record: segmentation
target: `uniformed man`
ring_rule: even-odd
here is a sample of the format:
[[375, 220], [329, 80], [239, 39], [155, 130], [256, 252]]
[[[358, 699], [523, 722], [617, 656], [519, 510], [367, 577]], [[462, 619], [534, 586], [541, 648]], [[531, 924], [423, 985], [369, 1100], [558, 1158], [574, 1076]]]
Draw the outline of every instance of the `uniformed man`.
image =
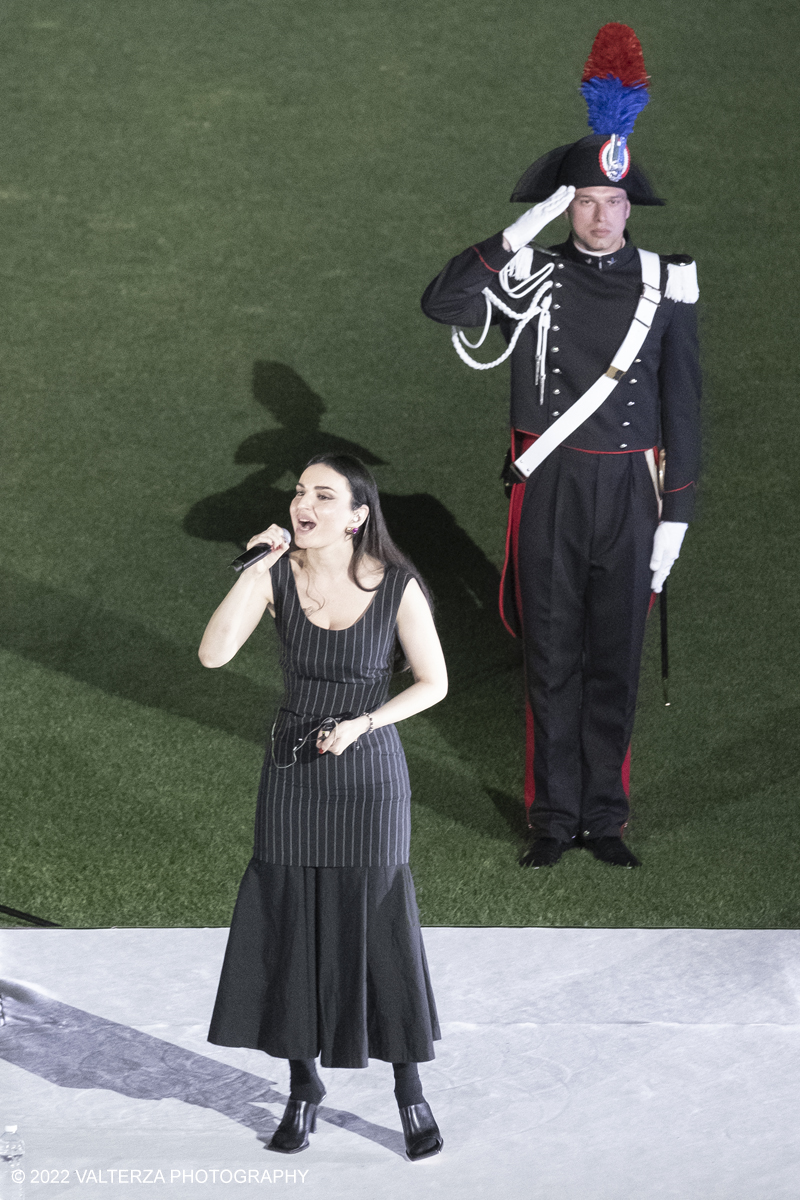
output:
[[[453, 325], [454, 345], [466, 361], [471, 343], [454, 327], [500, 324], [511, 358], [511, 495], [507, 559], [501, 611], [511, 631], [522, 636], [529, 706], [526, 796], [532, 838], [521, 865], [553, 866], [568, 847], [582, 844], [604, 863], [631, 868], [640, 863], [621, 839], [628, 819], [628, 764], [644, 629], [651, 591], [659, 592], [678, 554], [694, 503], [699, 457], [699, 374], [694, 300], [698, 299], [695, 266], [686, 256], [661, 257], [637, 251], [625, 228], [632, 204], [661, 204], [624, 144], [602, 131], [543, 156], [522, 177], [511, 200], [538, 201], [510, 226], [452, 259], [425, 292], [421, 307], [431, 319]], [[542, 228], [564, 211], [572, 228], [567, 240], [546, 249], [532, 242]], [[661, 449], [666, 469], [661, 493], [656, 468]], [[536, 461], [536, 443], [548, 431]]]

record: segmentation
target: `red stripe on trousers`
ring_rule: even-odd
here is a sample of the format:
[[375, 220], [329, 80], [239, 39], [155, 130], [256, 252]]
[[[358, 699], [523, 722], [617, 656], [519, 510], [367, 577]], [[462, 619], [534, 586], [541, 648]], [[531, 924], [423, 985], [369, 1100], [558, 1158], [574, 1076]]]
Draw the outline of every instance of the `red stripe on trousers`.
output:
[[[513, 573], [513, 591], [519, 627], [523, 627], [521, 596], [519, 582], [518, 536], [524, 497], [525, 485], [521, 483], [512, 487], [507, 527], [505, 560], [500, 585], [500, 614], [504, 624], [513, 637], [517, 635], [504, 616], [503, 602], [507, 575], [510, 567]], [[534, 723], [526, 686], [525, 693], [525, 717], [526, 737], [524, 799], [526, 814], [530, 811], [535, 799], [534, 756]], [[512, 430], [512, 457], [514, 461], [531, 446], [538, 436], [524, 431]], [[631, 748], [629, 744], [621, 770], [621, 780], [626, 797], [630, 797], [630, 778]]]

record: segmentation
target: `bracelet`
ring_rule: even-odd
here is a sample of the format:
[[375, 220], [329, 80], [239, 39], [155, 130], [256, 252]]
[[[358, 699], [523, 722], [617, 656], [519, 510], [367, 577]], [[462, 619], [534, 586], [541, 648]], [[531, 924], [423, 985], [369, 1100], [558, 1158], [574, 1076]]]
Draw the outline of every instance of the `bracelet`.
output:
[[365, 711], [361, 715], [362, 717], [366, 716], [369, 720], [369, 725], [366, 731], [367, 735], [372, 732], [374, 727], [373, 720], [373, 713]]

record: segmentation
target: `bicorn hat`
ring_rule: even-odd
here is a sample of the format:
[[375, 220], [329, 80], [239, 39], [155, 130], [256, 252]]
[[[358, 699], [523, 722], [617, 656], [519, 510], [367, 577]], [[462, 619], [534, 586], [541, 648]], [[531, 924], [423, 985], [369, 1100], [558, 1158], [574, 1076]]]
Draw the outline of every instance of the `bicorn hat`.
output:
[[548, 152], [531, 165], [516, 185], [510, 200], [534, 203], [546, 199], [561, 185], [571, 185], [577, 188], [609, 186], [625, 189], [631, 204], [662, 205], [666, 202], [656, 197], [643, 171], [632, 161], [627, 142], [637, 116], [649, 101], [648, 82], [640, 43], [631, 27], [615, 22], [602, 26], [596, 37], [584, 68], [581, 91], [586, 101], [592, 134]]

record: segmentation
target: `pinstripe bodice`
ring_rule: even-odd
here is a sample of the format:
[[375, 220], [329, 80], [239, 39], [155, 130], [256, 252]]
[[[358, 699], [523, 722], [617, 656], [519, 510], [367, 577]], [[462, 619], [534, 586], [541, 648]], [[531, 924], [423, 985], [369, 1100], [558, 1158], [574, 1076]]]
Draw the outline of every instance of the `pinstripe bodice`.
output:
[[[314, 730], [324, 718], [347, 719], [378, 708], [388, 697], [395, 643], [397, 612], [410, 574], [389, 566], [363, 617], [344, 630], [326, 630], [311, 623], [302, 611], [289, 558], [285, 555], [272, 569], [276, 625], [281, 642], [285, 692], [262, 774], [256, 823], [255, 858], [283, 865], [330, 866], [393, 865], [408, 862], [410, 791], [404, 755], [395, 726], [384, 726], [362, 737], [339, 756], [317, 753]], [[299, 750], [295, 747], [309, 733], [309, 738]]]
[[345, 629], [327, 630], [313, 624], [302, 611], [288, 554], [272, 570], [276, 622], [282, 645], [281, 663], [285, 685], [284, 707], [298, 714], [333, 716], [346, 713], [353, 715], [372, 710], [386, 701], [391, 676], [397, 612], [409, 575], [389, 567], [368, 608], [359, 620]]

